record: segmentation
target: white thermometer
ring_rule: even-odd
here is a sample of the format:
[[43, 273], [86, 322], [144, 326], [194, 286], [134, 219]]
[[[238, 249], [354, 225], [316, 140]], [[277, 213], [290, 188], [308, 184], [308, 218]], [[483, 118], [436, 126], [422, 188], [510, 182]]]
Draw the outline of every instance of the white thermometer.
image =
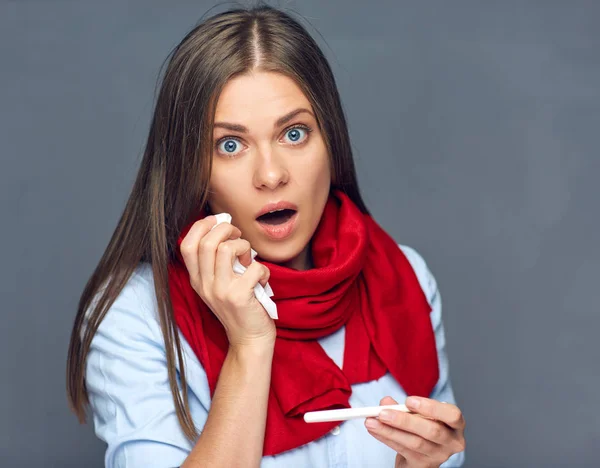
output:
[[399, 404], [397, 405], [386, 405], [369, 407], [351, 408], [332, 410], [328, 410], [308, 412], [304, 414], [304, 418], [305, 422], [310, 423], [336, 421], [342, 421], [351, 419], [373, 417], [378, 417], [382, 410], [387, 409], [405, 412], [412, 412], [403, 404]]

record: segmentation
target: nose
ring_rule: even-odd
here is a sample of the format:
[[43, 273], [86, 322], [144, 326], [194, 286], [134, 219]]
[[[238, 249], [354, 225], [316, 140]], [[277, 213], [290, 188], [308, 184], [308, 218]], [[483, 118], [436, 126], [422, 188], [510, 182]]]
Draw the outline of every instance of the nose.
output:
[[253, 181], [256, 188], [274, 190], [281, 185], [286, 185], [289, 179], [289, 172], [282, 155], [278, 155], [278, 153], [271, 148], [266, 148], [257, 152], [256, 164], [253, 177]]

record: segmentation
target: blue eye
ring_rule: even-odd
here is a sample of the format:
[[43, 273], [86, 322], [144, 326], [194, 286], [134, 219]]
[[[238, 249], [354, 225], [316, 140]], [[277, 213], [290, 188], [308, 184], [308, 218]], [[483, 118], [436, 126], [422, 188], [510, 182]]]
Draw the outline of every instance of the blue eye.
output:
[[226, 138], [228, 139], [223, 140], [219, 143], [217, 147], [218, 151], [228, 156], [233, 156], [236, 154], [236, 150], [240, 145], [239, 141], [231, 138]]
[[[293, 146], [295, 144], [300, 144], [304, 140], [305, 140], [307, 135], [310, 130], [306, 127], [293, 127], [286, 132], [286, 135], [289, 139]], [[303, 133], [306, 135], [303, 137]]]

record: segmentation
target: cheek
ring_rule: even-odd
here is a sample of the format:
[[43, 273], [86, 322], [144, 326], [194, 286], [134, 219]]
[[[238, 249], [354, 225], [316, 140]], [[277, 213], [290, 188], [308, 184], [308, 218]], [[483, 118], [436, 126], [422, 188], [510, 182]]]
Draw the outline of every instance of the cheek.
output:
[[331, 174], [329, 158], [326, 155], [317, 162], [312, 166], [313, 175], [312, 179], [314, 180], [315, 190], [320, 191], [328, 191], [331, 180]]
[[319, 141], [312, 146], [304, 155], [301, 166], [297, 168], [298, 172], [299, 182], [303, 185], [310, 186], [311, 190], [320, 191], [330, 184], [331, 180], [331, 164], [327, 149], [323, 141]]
[[328, 158], [324, 157], [314, 162], [307, 171], [306, 175], [311, 181], [307, 183], [308, 187], [308, 191], [313, 201], [311, 209], [313, 210], [315, 218], [317, 222], [321, 215], [324, 207], [328, 198], [331, 185], [331, 173]]
[[235, 171], [230, 169], [218, 167], [217, 165], [213, 165], [213, 169], [209, 183], [209, 200], [212, 200], [216, 204], [228, 204], [231, 199], [235, 199], [240, 195], [235, 192], [238, 191], [243, 192], [245, 186], [242, 182], [244, 177], [243, 173], [238, 173], [241, 171]]
[[227, 187], [222, 187], [218, 182], [216, 183], [211, 182], [208, 189], [208, 195], [207, 200], [213, 214], [224, 212], [230, 212], [230, 202], [229, 200], [231, 195], [230, 191], [225, 188]]

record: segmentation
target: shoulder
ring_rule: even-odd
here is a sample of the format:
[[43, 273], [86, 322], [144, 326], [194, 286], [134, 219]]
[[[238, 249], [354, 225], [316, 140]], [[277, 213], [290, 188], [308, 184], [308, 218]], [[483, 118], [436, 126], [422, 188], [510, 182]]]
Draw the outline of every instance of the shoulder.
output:
[[[164, 375], [165, 382], [168, 377], [167, 347], [160, 320], [152, 267], [149, 263], [143, 263], [136, 268], [102, 319], [92, 339], [87, 361], [87, 369], [103, 377], [107, 366], [113, 367], [115, 371], [121, 365], [121, 374], [133, 378], [138, 370], [148, 370], [151, 362], [156, 375]], [[181, 346], [182, 356], [185, 361], [186, 373], [190, 379], [196, 379], [195, 389], [200, 392], [204, 392], [204, 387], [208, 388], [208, 384], [204, 385], [206, 380], [204, 370], [185, 337], [178, 331], [179, 342]], [[170, 342], [176, 356], [178, 352], [175, 342]], [[179, 371], [181, 362], [177, 359], [174, 364]], [[138, 365], [141, 361], [146, 363], [143, 369]], [[128, 365], [130, 369], [124, 369]]]
[[119, 299], [125, 301], [132, 300], [136, 300], [140, 309], [145, 313], [152, 311], [156, 307], [156, 302], [154, 282], [152, 267], [149, 263], [140, 263], [136, 268], [122, 290]]
[[99, 346], [104, 348], [113, 346], [118, 348], [122, 339], [127, 341], [141, 339], [157, 342], [162, 341], [160, 327], [157, 314], [157, 305], [151, 264], [141, 263], [134, 271], [107, 311], [92, 341], [92, 347]]
[[426, 262], [422, 255], [418, 251], [411, 247], [403, 244], [397, 244], [411, 265], [426, 296], [431, 305], [435, 300], [438, 292], [437, 283]]
[[[107, 443], [105, 466], [156, 466], [157, 459], [166, 466], [180, 466], [191, 447], [180, 426], [174, 402], [165, 345], [158, 319], [152, 268], [148, 263], [137, 267], [107, 311], [92, 340], [86, 363], [85, 381], [96, 434], [99, 438]], [[190, 409], [195, 420], [200, 424], [205, 421], [210, 400], [207, 381], [202, 374], [199, 365], [192, 362], [188, 383], [193, 383], [193, 389], [188, 394]], [[182, 392], [182, 384], [177, 379], [178, 390]]]

